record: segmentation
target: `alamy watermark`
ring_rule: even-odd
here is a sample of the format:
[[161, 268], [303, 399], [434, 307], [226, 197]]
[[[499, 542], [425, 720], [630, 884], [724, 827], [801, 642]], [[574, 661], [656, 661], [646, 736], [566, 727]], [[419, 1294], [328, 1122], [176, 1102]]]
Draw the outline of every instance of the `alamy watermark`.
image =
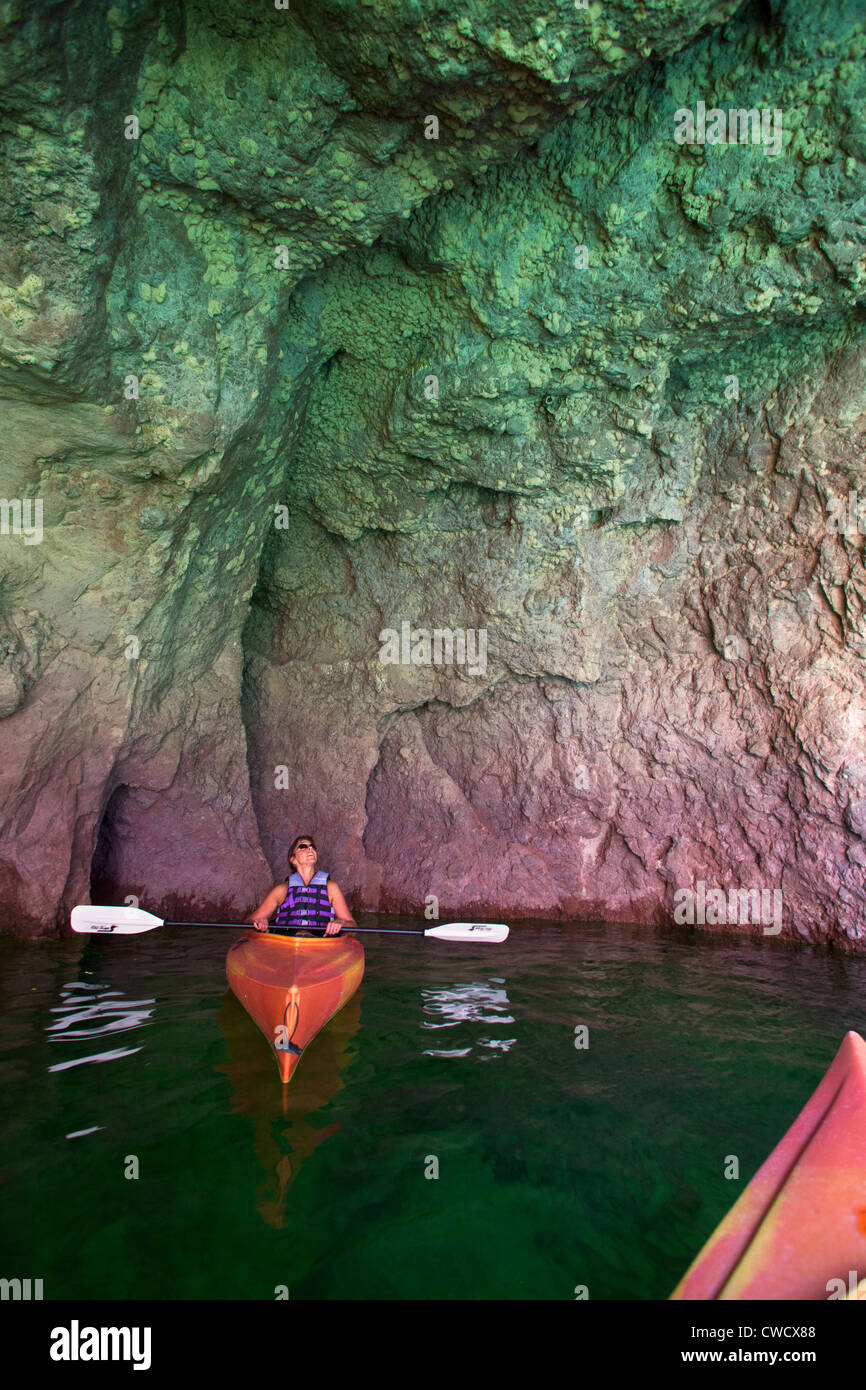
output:
[[858, 534], [866, 536], [866, 498], [860, 499], [856, 490], [849, 490], [847, 498], [835, 496], [828, 499], [827, 510], [827, 526], [841, 534], [850, 535]]
[[34, 499], [0, 498], [0, 535], [5, 536], [11, 534], [23, 536], [25, 545], [41, 544], [43, 537], [43, 502], [41, 498]]
[[487, 629], [415, 629], [409, 621], [402, 621], [400, 632], [395, 629], [384, 629], [379, 634], [378, 640], [380, 644], [379, 659], [382, 664], [423, 665], [465, 665], [470, 676], [484, 675], [487, 667]]
[[763, 144], [765, 156], [776, 157], [782, 150], [782, 126], [783, 112], [777, 108], [730, 108], [726, 111], [715, 107], [707, 108], [705, 102], [697, 101], [695, 113], [689, 108], [678, 108], [674, 114], [674, 140], [678, 145]]
[[694, 893], [691, 889], [676, 889], [674, 896], [674, 922], [679, 925], [762, 924], [764, 935], [777, 935], [781, 931], [783, 899], [782, 889], [730, 888], [727, 893], [721, 888], [706, 885], [703, 880], [698, 880]]
[[50, 1358], [54, 1361], [124, 1361], [133, 1363], [133, 1370], [148, 1370], [151, 1365], [152, 1329], [148, 1327], [112, 1326], [83, 1326], [74, 1318], [69, 1326], [56, 1326], [51, 1332]]
[[859, 1278], [857, 1270], [849, 1270], [847, 1289], [844, 1278], [840, 1277], [831, 1278], [826, 1282], [825, 1287], [828, 1296], [826, 1301], [843, 1300], [849, 1299], [859, 1301], [866, 1292], [866, 1280]]
[[0, 1300], [43, 1300], [43, 1279], [0, 1278]]

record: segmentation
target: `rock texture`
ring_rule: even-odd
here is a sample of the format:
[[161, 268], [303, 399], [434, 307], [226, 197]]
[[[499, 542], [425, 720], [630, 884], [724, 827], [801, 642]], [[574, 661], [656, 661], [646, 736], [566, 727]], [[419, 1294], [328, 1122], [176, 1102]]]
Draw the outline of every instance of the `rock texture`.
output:
[[[232, 2], [5, 3], [0, 10], [0, 493], [43, 506], [44, 538], [0, 534], [0, 919], [7, 931], [58, 931], [75, 901], [137, 897], [155, 912], [246, 914], [283, 869], [293, 833], [309, 827], [355, 908], [463, 914], [672, 921], [680, 893], [703, 883], [783, 892], [783, 935], [866, 949], [865, 498], [866, 384], [866, 18], [860, 0], [647, 0], [472, 3], [444, 11], [431, 0], [331, 0], [292, 11]], [[676, 143], [675, 111], [699, 106], [778, 112], [782, 144]], [[485, 661], [383, 663], [381, 632], [425, 629], [486, 634]]]

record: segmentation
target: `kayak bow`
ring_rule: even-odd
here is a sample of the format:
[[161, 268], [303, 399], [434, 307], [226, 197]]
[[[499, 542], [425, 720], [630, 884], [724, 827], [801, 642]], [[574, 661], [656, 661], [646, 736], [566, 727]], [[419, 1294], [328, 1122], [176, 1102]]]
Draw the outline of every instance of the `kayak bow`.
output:
[[352, 935], [312, 938], [273, 935], [251, 931], [231, 946], [225, 963], [229, 986], [270, 1043], [282, 1081], [288, 1083], [306, 1046], [357, 990], [364, 973], [364, 950]]
[[810, 1100], [695, 1259], [670, 1297], [675, 1300], [827, 1300], [831, 1286], [848, 1288], [850, 1270], [863, 1272], [866, 1261], [866, 1041], [854, 1031], [847, 1033], [833, 1062]]

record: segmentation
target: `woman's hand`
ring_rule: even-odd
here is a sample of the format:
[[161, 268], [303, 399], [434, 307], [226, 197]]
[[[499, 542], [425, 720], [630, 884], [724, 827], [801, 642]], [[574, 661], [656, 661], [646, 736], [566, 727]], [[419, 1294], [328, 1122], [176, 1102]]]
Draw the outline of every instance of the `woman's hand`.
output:
[[340, 920], [335, 918], [326, 926], [325, 935], [335, 935], [339, 933], [344, 926], [348, 926], [350, 924], [341, 922]]
[[254, 911], [244, 920], [253, 926], [256, 931], [267, 932], [269, 919], [277, 910], [284, 898], [287, 890], [287, 883], [282, 883], [275, 886]]

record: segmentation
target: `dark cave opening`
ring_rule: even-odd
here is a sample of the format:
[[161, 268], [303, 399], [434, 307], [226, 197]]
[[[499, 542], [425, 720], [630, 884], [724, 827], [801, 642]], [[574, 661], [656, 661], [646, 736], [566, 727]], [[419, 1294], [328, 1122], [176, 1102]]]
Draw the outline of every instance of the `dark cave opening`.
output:
[[130, 796], [130, 787], [122, 783], [113, 790], [106, 806], [101, 820], [91, 861], [90, 882], [90, 897], [92, 904], [121, 905], [126, 892], [120, 881], [119, 847], [123, 844], [123, 825], [126, 819], [125, 812]]

